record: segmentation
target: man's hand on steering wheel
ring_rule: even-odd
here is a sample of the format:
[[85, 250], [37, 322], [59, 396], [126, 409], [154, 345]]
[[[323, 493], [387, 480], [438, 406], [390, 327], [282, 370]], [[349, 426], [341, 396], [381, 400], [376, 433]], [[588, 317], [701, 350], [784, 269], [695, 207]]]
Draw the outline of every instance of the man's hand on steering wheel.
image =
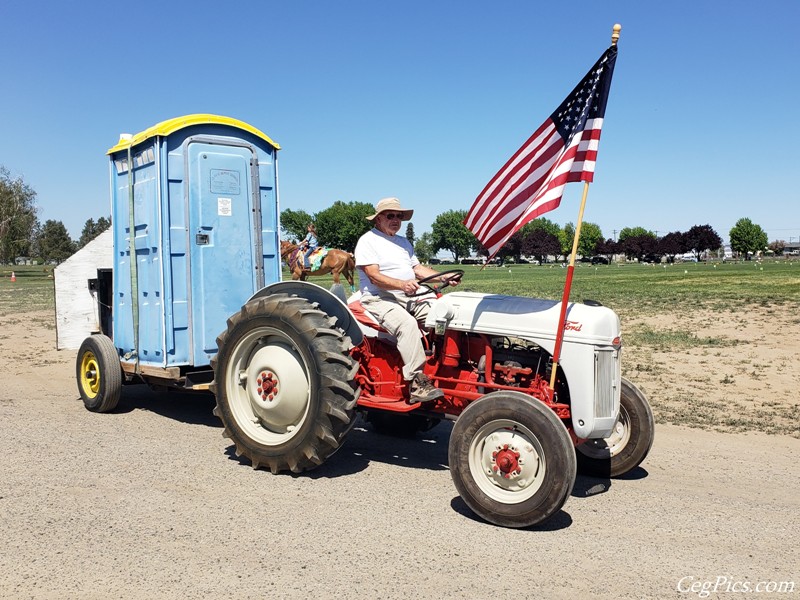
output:
[[[466, 271], [459, 269], [451, 269], [424, 277], [418, 280], [419, 288], [416, 293], [406, 294], [409, 297], [417, 297], [432, 292], [439, 296], [445, 287], [458, 285]], [[437, 286], [428, 285], [428, 282], [439, 278], [441, 284]], [[450, 275], [449, 278], [444, 276]]]

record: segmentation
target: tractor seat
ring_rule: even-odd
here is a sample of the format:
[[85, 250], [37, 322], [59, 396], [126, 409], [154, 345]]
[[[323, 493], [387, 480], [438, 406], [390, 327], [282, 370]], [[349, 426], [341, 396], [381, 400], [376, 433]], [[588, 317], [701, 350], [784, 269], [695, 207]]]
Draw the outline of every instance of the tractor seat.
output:
[[386, 329], [384, 329], [373, 315], [366, 310], [360, 302], [361, 292], [357, 291], [349, 297], [347, 305], [349, 309], [354, 316], [365, 336], [372, 337], [393, 338]]

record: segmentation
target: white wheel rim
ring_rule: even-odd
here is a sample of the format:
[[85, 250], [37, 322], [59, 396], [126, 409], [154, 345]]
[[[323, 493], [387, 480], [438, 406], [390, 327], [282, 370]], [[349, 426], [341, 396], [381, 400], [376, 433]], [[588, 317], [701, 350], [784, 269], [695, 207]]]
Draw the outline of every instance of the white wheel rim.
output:
[[611, 433], [608, 437], [600, 439], [591, 439], [577, 446], [578, 451], [590, 458], [597, 459], [606, 459], [616, 456], [626, 447], [630, 440], [631, 434], [630, 417], [624, 406], [620, 406], [618, 418]]
[[251, 331], [236, 345], [226, 369], [226, 393], [232, 414], [238, 425], [251, 439], [265, 445], [277, 445], [285, 442], [293, 437], [305, 421], [309, 411], [310, 389], [307, 365], [289, 337], [279, 330], [263, 327]]
[[500, 418], [484, 424], [477, 432], [469, 445], [469, 466], [473, 479], [483, 493], [495, 501], [507, 504], [521, 503], [532, 497], [542, 485], [546, 472], [545, 454], [542, 445], [531, 431], [517, 422]]

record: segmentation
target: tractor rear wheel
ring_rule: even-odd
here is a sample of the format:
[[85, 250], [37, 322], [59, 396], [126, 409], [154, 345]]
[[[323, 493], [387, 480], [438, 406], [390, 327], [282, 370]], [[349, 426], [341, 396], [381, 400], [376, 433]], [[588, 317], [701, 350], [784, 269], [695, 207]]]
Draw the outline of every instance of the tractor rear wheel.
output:
[[228, 329], [217, 338], [219, 352], [212, 361], [216, 379], [211, 389], [216, 395], [217, 404], [214, 412], [223, 422], [225, 436], [233, 441], [237, 454], [250, 460], [254, 468], [267, 467], [274, 473], [285, 471], [300, 472], [311, 469], [321, 464], [340, 447], [355, 421], [355, 406], [360, 389], [355, 381], [358, 364], [349, 356], [350, 339], [332, 325], [332, 319], [306, 299], [284, 294], [274, 294], [251, 301], [228, 320]]
[[648, 454], [654, 439], [654, 419], [652, 411], [644, 394], [629, 380], [622, 378], [619, 416], [611, 435], [605, 439], [588, 440], [576, 446], [578, 469], [583, 474], [601, 477], [618, 477], [627, 474], [639, 465]]
[[452, 478], [459, 493], [469, 508], [486, 521], [505, 527], [526, 527], [542, 522], [560, 510], [573, 488], [576, 475], [576, 460], [572, 442], [566, 428], [553, 411], [538, 400], [520, 392], [501, 391], [488, 394], [468, 406], [457, 419], [450, 437], [449, 461]]
[[102, 413], [111, 411], [116, 408], [120, 398], [122, 383], [122, 372], [118, 353], [111, 339], [105, 335], [100, 334], [87, 337], [81, 345], [76, 360], [76, 378], [79, 392], [86, 408], [91, 411]]

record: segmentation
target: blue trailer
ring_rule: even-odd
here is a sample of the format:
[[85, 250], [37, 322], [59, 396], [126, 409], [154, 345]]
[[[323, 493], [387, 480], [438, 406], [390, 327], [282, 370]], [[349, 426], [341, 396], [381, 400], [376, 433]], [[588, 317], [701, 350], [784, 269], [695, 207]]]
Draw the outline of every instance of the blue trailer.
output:
[[[96, 350], [120, 361], [122, 379], [136, 376], [171, 384], [201, 386], [213, 380], [209, 362], [217, 352], [216, 338], [228, 317], [237, 311], [257, 291], [280, 280], [277, 168], [278, 144], [256, 128], [235, 119], [209, 114], [196, 114], [165, 120], [135, 135], [124, 135], [109, 151], [114, 261], [111, 273], [99, 274], [98, 288], [103, 295], [104, 318], [105, 350]], [[98, 394], [89, 401], [108, 411], [118, 394]], [[83, 373], [98, 373], [92, 354]], [[99, 381], [89, 380], [84, 387], [98, 393]], [[97, 347], [99, 338], [88, 341]]]
[[218, 399], [216, 411], [240, 454], [274, 470], [306, 470], [334, 452], [352, 426], [359, 390], [354, 376], [359, 366], [349, 352], [363, 340], [359, 326], [340, 298], [313, 284], [297, 281], [281, 281], [277, 157], [279, 145], [259, 130], [237, 119], [207, 114], [196, 114], [163, 121], [135, 135], [125, 135], [109, 150], [113, 240], [112, 268], [97, 269], [97, 276], [88, 284], [98, 307], [100, 328], [82, 342], [76, 361], [76, 380], [87, 410], [107, 413], [117, 406], [123, 384], [143, 382], [157, 388], [214, 392]]

